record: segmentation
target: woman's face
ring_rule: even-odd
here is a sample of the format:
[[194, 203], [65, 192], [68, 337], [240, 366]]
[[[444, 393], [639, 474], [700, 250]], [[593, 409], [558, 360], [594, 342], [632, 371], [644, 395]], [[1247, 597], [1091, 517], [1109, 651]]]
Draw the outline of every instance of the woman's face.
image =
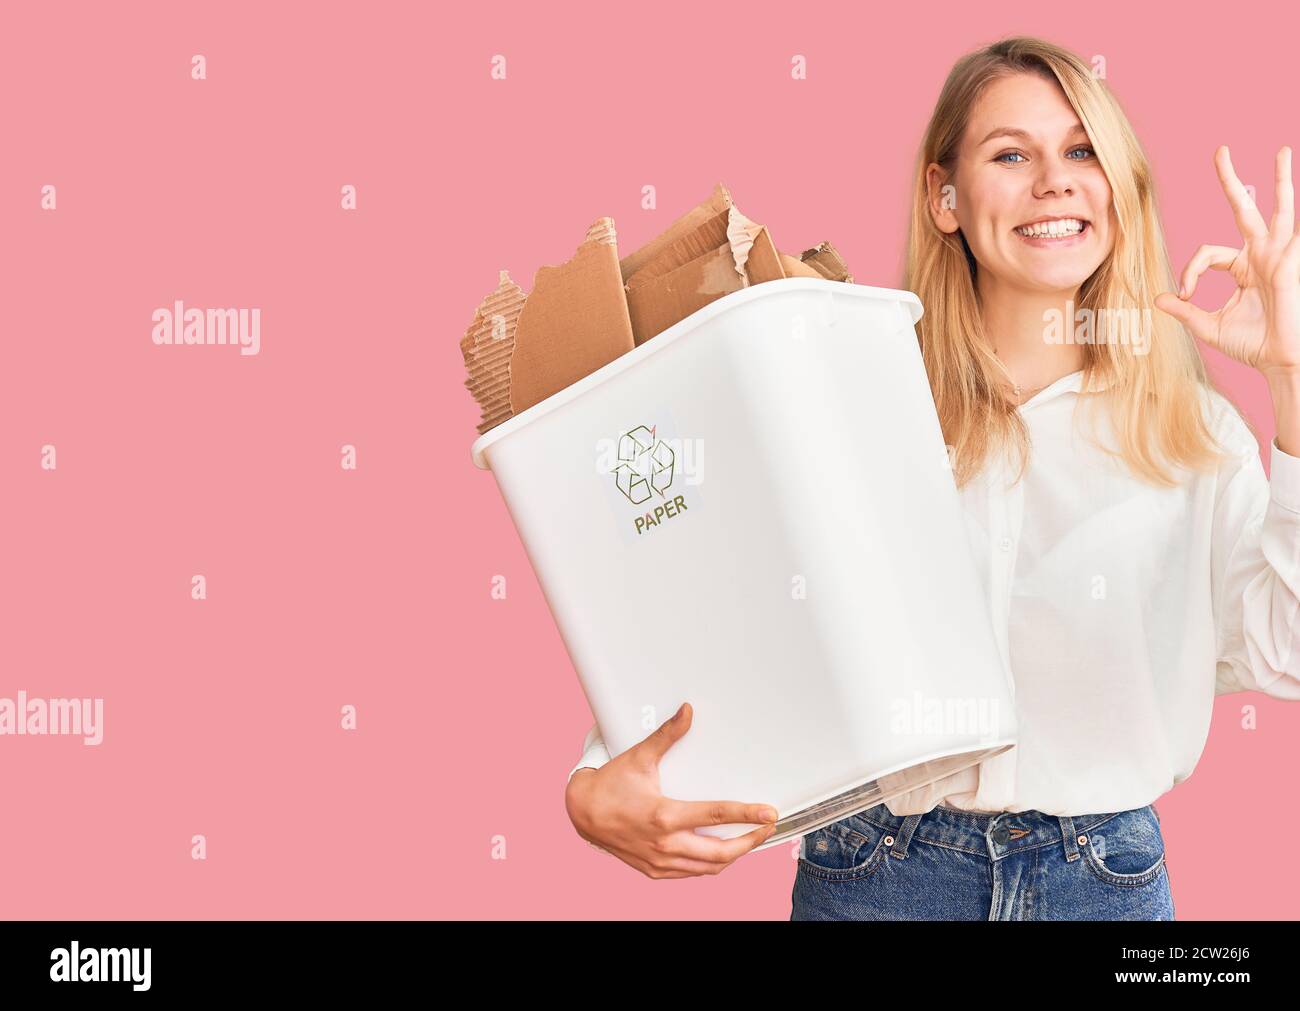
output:
[[[954, 177], [945, 180], [932, 164], [931, 209], [940, 228], [950, 233], [960, 228], [978, 264], [978, 273], [986, 272], [1002, 284], [1025, 290], [1073, 293], [1102, 263], [1112, 247], [1115, 229], [1110, 187], [1081, 123], [1058, 85], [1035, 74], [1023, 73], [996, 80], [985, 91], [972, 114], [959, 148]], [[941, 187], [946, 181], [954, 184], [945, 210]], [[1026, 234], [1026, 226], [1039, 222], [1039, 234]]]

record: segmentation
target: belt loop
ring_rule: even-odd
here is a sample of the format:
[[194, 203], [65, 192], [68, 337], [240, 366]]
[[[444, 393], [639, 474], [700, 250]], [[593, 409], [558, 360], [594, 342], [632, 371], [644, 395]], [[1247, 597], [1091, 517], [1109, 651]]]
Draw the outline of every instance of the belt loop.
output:
[[912, 835], [923, 815], [913, 814], [906, 817], [897, 831], [891, 853], [898, 858], [905, 858]]
[[1080, 858], [1078, 846], [1077, 833], [1071, 816], [1058, 816], [1061, 829], [1066, 861], [1071, 862]]

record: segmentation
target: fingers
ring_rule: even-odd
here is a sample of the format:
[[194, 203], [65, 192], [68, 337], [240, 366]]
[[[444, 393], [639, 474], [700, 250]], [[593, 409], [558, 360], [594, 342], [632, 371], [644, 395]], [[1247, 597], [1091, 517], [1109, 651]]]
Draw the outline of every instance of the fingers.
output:
[[713, 873], [731, 863], [768, 839], [774, 830], [773, 825], [765, 825], [731, 839], [718, 839], [687, 830], [674, 834], [668, 838], [664, 852], [667, 864], [674, 867], [688, 864], [706, 866]]
[[653, 862], [637, 859], [633, 865], [651, 878], [676, 878], [716, 874], [726, 867], [716, 863], [675, 856], [663, 856]]
[[1222, 187], [1232, 207], [1238, 228], [1244, 238], [1248, 240], [1258, 240], [1267, 236], [1268, 232], [1264, 222], [1252, 198], [1235, 173], [1227, 146], [1220, 146], [1215, 153], [1215, 163]]
[[1273, 283], [1276, 288], [1285, 288], [1300, 281], [1300, 233], [1296, 233], [1288, 243], [1284, 250], [1273, 275]]
[[1191, 303], [1183, 300], [1168, 292], [1161, 292], [1156, 296], [1154, 303], [1156, 307], [1179, 321], [1196, 337], [1217, 348], [1217, 329], [1214, 315], [1203, 310]]
[[687, 703], [683, 703], [679, 710], [636, 746], [642, 752], [642, 756], [655, 765], [675, 742], [688, 731], [693, 719], [692, 707]]
[[616, 849], [608, 852], [647, 876], [655, 879], [670, 878], [678, 878], [717, 874], [721, 869], [717, 864], [685, 858], [667, 857], [651, 862], [625, 850]]
[[699, 835], [689, 830], [669, 836], [662, 850], [649, 859], [618, 847], [607, 851], [652, 878], [672, 878], [718, 874], [737, 859], [769, 838], [775, 826], [766, 825], [730, 840], [718, 840]]
[[1191, 297], [1194, 292], [1199, 278], [1209, 268], [1224, 270], [1228, 269], [1240, 254], [1240, 250], [1232, 247], [1213, 245], [1203, 245], [1198, 248], [1189, 261], [1182, 274], [1179, 297], [1186, 299]]
[[1270, 225], [1270, 231], [1274, 238], [1286, 241], [1293, 236], [1295, 227], [1294, 206], [1294, 193], [1291, 163], [1291, 147], [1285, 146], [1279, 150], [1276, 160], [1275, 209]]
[[647, 876], [657, 879], [672, 879], [701, 876], [707, 874], [711, 875], [719, 872], [719, 868], [713, 865], [701, 865], [697, 870], [693, 864], [687, 869], [673, 867], [666, 869], [657, 868], [648, 864], [642, 869]]
[[1172, 316], [1185, 326], [1196, 337], [1216, 347], [1217, 328], [1214, 315], [1201, 309], [1188, 301], [1195, 292], [1199, 278], [1207, 269], [1229, 270], [1241, 254], [1241, 250], [1231, 247], [1212, 245], [1201, 245], [1192, 256], [1183, 272], [1178, 297], [1165, 291], [1156, 296], [1155, 303], [1157, 308]]
[[700, 834], [691, 830], [682, 833], [672, 841], [687, 856], [707, 862], [730, 863], [767, 840], [775, 830], [775, 824], [767, 824], [730, 839], [720, 839]]
[[702, 826], [738, 823], [762, 823], [769, 821], [764, 812], [771, 812], [775, 822], [776, 810], [771, 805], [728, 801], [681, 801], [665, 798], [655, 816], [657, 826], [667, 831], [674, 831]]

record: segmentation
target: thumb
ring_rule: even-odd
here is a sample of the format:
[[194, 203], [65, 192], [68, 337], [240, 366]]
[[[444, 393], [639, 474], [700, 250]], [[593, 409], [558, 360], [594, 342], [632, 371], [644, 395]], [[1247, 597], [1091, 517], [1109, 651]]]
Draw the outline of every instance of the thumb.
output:
[[692, 722], [693, 711], [689, 703], [683, 703], [676, 713], [662, 724], [637, 746], [644, 751], [643, 757], [653, 765], [657, 765], [659, 761], [672, 745], [688, 731]]
[[1209, 344], [1217, 346], [1214, 338], [1216, 331], [1211, 314], [1188, 301], [1181, 299], [1171, 292], [1161, 292], [1156, 296], [1154, 303], [1156, 307], [1182, 324], [1196, 337]]

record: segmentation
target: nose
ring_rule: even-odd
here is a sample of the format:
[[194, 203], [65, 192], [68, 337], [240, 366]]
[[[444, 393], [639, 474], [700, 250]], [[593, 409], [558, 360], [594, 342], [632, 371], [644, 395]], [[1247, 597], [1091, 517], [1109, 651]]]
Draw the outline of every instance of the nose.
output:
[[1035, 197], [1062, 196], [1070, 196], [1076, 192], [1077, 184], [1074, 178], [1076, 167], [1067, 160], [1055, 159], [1043, 163], [1043, 167], [1034, 182], [1034, 193]]

